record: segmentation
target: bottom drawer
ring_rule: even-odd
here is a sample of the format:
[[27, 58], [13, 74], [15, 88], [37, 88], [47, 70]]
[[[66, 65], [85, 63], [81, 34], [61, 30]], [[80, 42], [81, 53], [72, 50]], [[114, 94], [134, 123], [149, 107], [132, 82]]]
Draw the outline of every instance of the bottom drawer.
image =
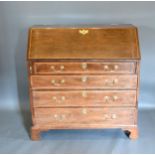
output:
[[135, 119], [136, 109], [134, 108], [35, 108], [34, 113], [35, 111], [35, 124], [42, 125], [64, 125], [68, 126], [70, 122], [71, 125], [76, 124], [95, 124], [113, 125], [119, 125], [117, 126], [126, 125], [134, 125], [136, 120]]

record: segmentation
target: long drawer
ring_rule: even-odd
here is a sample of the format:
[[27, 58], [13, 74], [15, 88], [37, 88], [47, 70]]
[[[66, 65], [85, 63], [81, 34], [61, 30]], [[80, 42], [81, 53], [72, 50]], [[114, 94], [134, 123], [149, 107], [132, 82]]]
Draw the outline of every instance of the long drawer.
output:
[[137, 85], [137, 75], [95, 75], [81, 76], [83, 75], [51, 75], [53, 76], [46, 75], [48, 76], [40, 75], [34, 75], [30, 77], [31, 79], [31, 88], [34, 89], [76, 89], [118, 89], [136, 89]]
[[109, 90], [101, 91], [94, 90], [88, 91], [65, 91], [61, 90], [63, 91], [32, 91], [33, 101], [33, 106], [36, 107], [79, 107], [83, 106], [91, 107], [104, 106], [109, 107], [114, 106], [112, 107], [119, 106], [135, 106], [136, 104], [136, 92], [135, 90], [125, 91], [107, 91]]
[[34, 113], [35, 111], [35, 123], [39, 125], [52, 125], [62, 124], [67, 125], [67, 123], [74, 124], [78, 123], [85, 124], [95, 124], [114, 125], [131, 125], [135, 124], [134, 116], [135, 116], [136, 109], [132, 108], [35, 108]]
[[130, 73], [135, 73], [135, 63], [133, 62], [35, 62], [33, 66], [34, 66], [34, 74], [72, 74], [81, 73], [85, 74], [87, 73], [92, 74], [96, 74], [117, 73], [121, 74], [122, 72], [123, 74]]

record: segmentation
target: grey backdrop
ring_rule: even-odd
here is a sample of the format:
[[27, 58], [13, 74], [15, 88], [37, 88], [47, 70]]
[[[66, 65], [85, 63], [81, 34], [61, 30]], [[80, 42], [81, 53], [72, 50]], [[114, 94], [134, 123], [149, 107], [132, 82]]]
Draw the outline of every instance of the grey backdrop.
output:
[[[0, 153], [155, 153], [155, 133], [155, 108], [155, 95], [155, 2], [0, 2]], [[140, 133], [139, 139], [136, 141], [131, 141], [119, 130], [76, 130], [50, 131], [42, 134], [43, 140], [38, 142], [33, 142], [30, 140], [28, 135], [31, 122], [29, 108], [28, 85], [26, 63], [27, 33], [29, 27], [35, 24], [62, 25], [97, 24], [113, 24], [135, 24], [139, 29], [140, 44], [142, 56], [141, 71], [141, 84], [139, 108], [140, 106], [138, 126]]]
[[19, 110], [20, 109], [29, 109], [28, 92], [27, 72], [26, 65], [27, 32], [29, 27], [33, 25], [40, 25], [44, 24], [53, 25], [62, 25], [97, 24], [132, 24], [136, 25], [139, 29], [139, 33], [141, 50], [142, 55], [141, 72], [141, 79], [140, 102], [139, 106], [142, 108], [148, 108], [155, 107], [155, 2], [0, 2], [0, 108], [3, 109]]

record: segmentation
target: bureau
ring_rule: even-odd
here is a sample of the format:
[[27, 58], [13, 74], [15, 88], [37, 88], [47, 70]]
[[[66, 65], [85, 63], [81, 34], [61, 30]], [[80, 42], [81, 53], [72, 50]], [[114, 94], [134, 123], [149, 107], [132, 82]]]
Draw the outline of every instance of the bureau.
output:
[[27, 58], [28, 64], [30, 103], [32, 118], [31, 136], [32, 140], [39, 140], [41, 132], [53, 129], [97, 129], [120, 128], [132, 139], [136, 139], [138, 136], [138, 129], [137, 125], [138, 111], [139, 78], [140, 66], [140, 53], [137, 28], [132, 25], [120, 25], [114, 26], [89, 27], [63, 27], [41, 26], [35, 26], [30, 28], [29, 33]]

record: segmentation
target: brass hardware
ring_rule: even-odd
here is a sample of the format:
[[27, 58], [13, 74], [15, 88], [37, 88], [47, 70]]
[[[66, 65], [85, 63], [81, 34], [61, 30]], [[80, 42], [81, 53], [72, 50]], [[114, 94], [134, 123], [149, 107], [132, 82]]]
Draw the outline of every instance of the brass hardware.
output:
[[111, 84], [111, 86], [118, 83], [118, 79], [114, 79], [111, 81], [107, 79], [106, 78], [105, 83], [106, 85], [110, 86]]
[[62, 96], [61, 99], [63, 101], [66, 99], [65, 96]]
[[82, 63], [82, 69], [85, 69], [83, 70], [87, 69], [87, 63]]
[[53, 100], [57, 100], [57, 97], [55, 96], [52, 97]]
[[86, 92], [82, 92], [82, 97], [87, 97], [87, 93]]
[[87, 114], [87, 109], [82, 109], [82, 114], [85, 114], [83, 115]]
[[114, 79], [113, 82], [113, 84], [116, 84], [118, 81], [118, 79]]
[[82, 81], [84, 84], [87, 80], [87, 77], [82, 77]]
[[61, 121], [65, 119], [66, 117], [67, 116], [63, 114], [61, 115], [54, 114], [54, 118], [59, 121]]
[[109, 96], [105, 96], [104, 99], [105, 102], [108, 103], [109, 103]]
[[32, 66], [30, 66], [29, 69], [30, 69], [30, 73], [32, 73]]
[[58, 117], [58, 115], [56, 114], [54, 114], [54, 118], [57, 119]]
[[[64, 66], [62, 64], [60, 67], [60, 70], [64, 70]], [[53, 70], [55, 70], [55, 66], [52, 65], [50, 68]]]
[[118, 96], [113, 96], [113, 100], [116, 101], [118, 98]]
[[108, 65], [105, 65], [104, 68], [106, 70], [110, 69], [109, 68]]
[[64, 70], [64, 66], [62, 64], [60, 67], [61, 70]]
[[51, 83], [54, 84], [55, 84], [55, 80], [51, 80]]
[[53, 66], [49, 67], [53, 70], [55, 70], [55, 66]]
[[116, 119], [117, 115], [116, 117], [116, 114], [112, 114], [111, 117], [112, 119]]
[[[55, 83], [57, 82], [53, 79], [52, 81], [51, 79], [51, 83], [55, 85], [59, 85], [59, 83]], [[61, 84], [65, 83], [65, 80], [63, 78], [60, 82]]]
[[87, 35], [85, 34], [89, 33], [89, 30], [84, 29], [80, 29], [82, 30], [79, 30], [79, 33], [83, 35]]
[[66, 82], [65, 81], [63, 78], [61, 81], [62, 84]]
[[118, 69], [118, 65], [115, 65], [114, 68], [116, 71]]

